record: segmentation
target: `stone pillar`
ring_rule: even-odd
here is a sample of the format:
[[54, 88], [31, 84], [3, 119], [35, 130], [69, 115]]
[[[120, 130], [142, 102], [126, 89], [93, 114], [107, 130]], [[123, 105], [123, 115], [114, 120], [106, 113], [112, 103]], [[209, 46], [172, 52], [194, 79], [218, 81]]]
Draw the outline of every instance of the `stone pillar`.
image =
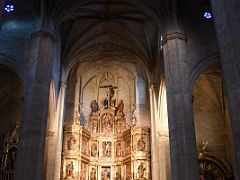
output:
[[151, 141], [152, 145], [151, 149], [152, 159], [152, 179], [157, 180], [170, 180], [171, 178], [170, 165], [170, 156], [169, 139], [167, 111], [166, 95], [165, 86], [163, 87], [162, 83], [161, 83], [159, 95], [159, 97], [157, 100], [157, 90], [156, 86], [153, 85], [149, 87], [151, 114]]
[[2, 19], [4, 12], [4, 8], [6, 0], [2, 0], [1, 2], [0, 0], [0, 30], [1, 28], [2, 23]]
[[195, 180], [199, 179], [197, 153], [195, 133], [193, 112], [192, 105], [192, 95], [189, 83], [189, 79], [190, 69], [188, 66], [186, 55], [186, 38], [183, 34], [173, 31], [173, 33], [166, 33], [164, 36], [163, 42], [164, 64], [166, 81], [167, 99], [168, 118], [169, 124], [170, 142], [171, 164], [172, 179], [175, 180]]
[[234, 163], [234, 169], [235, 179], [240, 179], [240, 109], [239, 111], [240, 103], [240, 32], [240, 18], [239, 14], [240, 6], [240, 1], [236, 0], [227, 0], [229, 1], [221, 0], [211, 0], [211, 3], [213, 11], [213, 16], [215, 24], [217, 37], [219, 45], [222, 65], [224, 82], [227, 95], [229, 109], [232, 127], [233, 139], [234, 148], [235, 154]]
[[55, 156], [56, 156], [54, 164], [54, 175], [52, 179], [55, 180], [59, 180], [60, 178], [61, 169], [61, 165], [62, 155], [61, 157], [62, 151], [63, 133], [63, 113], [64, 109], [65, 95], [66, 87], [65, 83], [61, 83], [58, 99], [57, 104], [57, 109], [56, 116], [58, 127], [57, 135], [57, 139], [55, 147]]
[[[151, 124], [151, 145], [152, 143], [151, 150], [152, 157], [151, 160], [151, 170], [152, 174], [151, 175], [152, 179], [156, 180], [160, 180], [158, 176], [159, 172], [158, 159], [158, 153], [157, 146], [156, 141], [157, 143], [156, 136], [157, 136], [155, 124], [157, 120], [156, 114], [156, 108], [155, 91], [156, 86], [151, 85], [149, 89], [150, 102], [150, 106]], [[161, 180], [165, 180], [164, 178]], [[159, 163], [161, 163], [160, 161]]]
[[32, 49], [31, 53], [32, 57], [29, 67], [28, 74], [28, 81], [26, 86], [26, 90], [24, 110], [22, 126], [21, 133], [20, 137], [21, 137], [17, 159], [16, 174], [16, 179], [23, 180], [40, 180], [44, 179], [44, 151], [48, 113], [49, 94], [52, 69], [53, 55], [54, 39], [51, 33], [43, 31], [39, 31], [32, 34]]
[[56, 119], [56, 102], [54, 82], [52, 81], [51, 80], [49, 96], [48, 118], [46, 134], [45, 148], [44, 157], [44, 168], [45, 180], [52, 180], [54, 175], [54, 167], [56, 155], [55, 151], [56, 145], [57, 134], [58, 126], [58, 119]]

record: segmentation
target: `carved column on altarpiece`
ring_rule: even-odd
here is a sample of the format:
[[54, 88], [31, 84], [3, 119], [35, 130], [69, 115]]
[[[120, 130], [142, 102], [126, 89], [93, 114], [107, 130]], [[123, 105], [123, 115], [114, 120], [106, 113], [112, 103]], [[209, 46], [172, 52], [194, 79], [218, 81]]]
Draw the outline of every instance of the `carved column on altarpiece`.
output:
[[82, 133], [82, 128], [79, 124], [73, 123], [75, 124], [64, 126], [64, 134], [63, 145], [62, 162], [62, 166], [61, 179], [71, 179], [73, 180], [78, 179], [80, 178], [81, 170], [81, 153]]

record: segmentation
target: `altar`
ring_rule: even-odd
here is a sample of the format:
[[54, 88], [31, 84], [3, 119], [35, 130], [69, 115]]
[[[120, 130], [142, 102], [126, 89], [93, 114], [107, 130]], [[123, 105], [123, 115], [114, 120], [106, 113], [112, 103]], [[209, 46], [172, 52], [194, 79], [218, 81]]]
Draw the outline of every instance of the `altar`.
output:
[[100, 108], [95, 100], [92, 101], [91, 108], [92, 110], [89, 121], [84, 125], [80, 125], [78, 119], [71, 125], [66, 125], [64, 128], [64, 132], [61, 179], [63, 180], [67, 179], [86, 180], [114, 180], [151, 179], [150, 160], [150, 129], [147, 127], [140, 126], [136, 123], [128, 125], [123, 111], [124, 105], [122, 100], [119, 101], [118, 105], [112, 100], [106, 98]]

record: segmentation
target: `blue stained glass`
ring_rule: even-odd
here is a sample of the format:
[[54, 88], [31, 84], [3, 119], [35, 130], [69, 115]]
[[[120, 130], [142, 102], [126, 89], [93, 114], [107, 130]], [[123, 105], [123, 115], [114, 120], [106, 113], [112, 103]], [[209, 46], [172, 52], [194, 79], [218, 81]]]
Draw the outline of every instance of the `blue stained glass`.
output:
[[8, 12], [10, 12], [14, 11], [14, 5], [8, 4], [5, 6], [5, 11]]
[[211, 19], [212, 17], [212, 13], [209, 11], [205, 11], [204, 13], [204, 17], [207, 19]]

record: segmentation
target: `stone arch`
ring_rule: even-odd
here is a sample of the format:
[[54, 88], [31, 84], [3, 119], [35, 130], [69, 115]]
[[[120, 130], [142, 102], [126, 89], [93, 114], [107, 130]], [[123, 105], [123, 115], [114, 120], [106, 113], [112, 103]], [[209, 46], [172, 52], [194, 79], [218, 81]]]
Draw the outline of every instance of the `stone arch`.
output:
[[220, 55], [218, 53], [214, 53], [216, 54], [213, 54], [209, 56], [204, 59], [197, 65], [195, 67], [191, 72], [190, 77], [190, 88], [193, 90], [195, 84], [200, 75], [209, 67], [213, 65], [221, 63], [220, 62]]
[[231, 127], [228, 109], [227, 106], [227, 100], [223, 85], [222, 74], [222, 70], [220, 64], [215, 62], [218, 59], [212, 59], [212, 61], [203, 63], [199, 66], [198, 71], [197, 71], [199, 75], [194, 77], [198, 77], [195, 81], [195, 83], [192, 89], [193, 95], [193, 104], [195, 127], [197, 145], [206, 143], [208, 144], [207, 149], [208, 152], [213, 152], [217, 157], [226, 161], [231, 161], [232, 147], [232, 142], [230, 132]]
[[14, 60], [1, 54], [0, 55], [0, 64], [3, 65], [13, 71], [20, 77], [24, 84], [25, 87], [26, 85], [26, 76], [25, 72], [26, 73], [22, 67], [15, 63], [14, 64]]
[[[15, 157], [17, 149], [17, 144], [20, 137], [18, 136], [19, 126], [21, 129], [22, 113], [24, 104], [24, 100], [25, 88], [23, 80], [16, 71], [13, 70], [13, 66], [7, 66], [2, 64], [0, 59], [0, 114], [1, 118], [0, 123], [0, 153], [1, 170], [0, 174], [9, 173], [6, 168], [14, 168]], [[14, 155], [14, 159], [11, 159], [11, 166], [4, 166], [1, 158], [5, 158], [2, 155], [3, 151], [8, 151], [9, 144], [14, 144]], [[11, 155], [10, 148], [6, 156], [10, 157]], [[14, 169], [12, 169], [13, 173], [7, 175], [14, 176]]]

